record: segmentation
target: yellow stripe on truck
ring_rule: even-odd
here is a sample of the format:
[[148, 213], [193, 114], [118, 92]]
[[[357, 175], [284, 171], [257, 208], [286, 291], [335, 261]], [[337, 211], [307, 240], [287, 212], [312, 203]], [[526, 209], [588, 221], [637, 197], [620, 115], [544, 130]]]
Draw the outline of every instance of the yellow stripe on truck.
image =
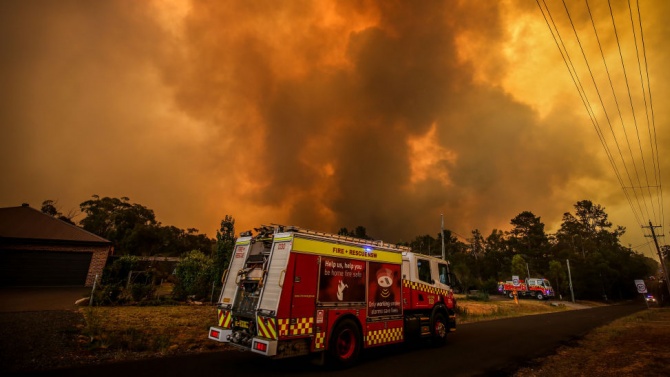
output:
[[343, 244], [332, 243], [309, 239], [295, 237], [293, 243], [293, 251], [312, 254], [331, 256], [343, 258], [374, 261], [399, 264], [402, 263], [402, 256], [400, 252], [387, 251], [376, 249], [373, 245], [365, 248]]

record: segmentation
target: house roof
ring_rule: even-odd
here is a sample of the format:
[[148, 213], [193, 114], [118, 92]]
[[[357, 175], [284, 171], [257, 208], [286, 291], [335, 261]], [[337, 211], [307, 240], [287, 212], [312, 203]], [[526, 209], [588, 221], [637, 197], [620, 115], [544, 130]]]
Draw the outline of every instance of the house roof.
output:
[[64, 241], [82, 243], [110, 244], [112, 242], [78, 227], [44, 213], [26, 205], [19, 207], [14, 207], [0, 208], [0, 240], [16, 240], [57, 241], [61, 242]]

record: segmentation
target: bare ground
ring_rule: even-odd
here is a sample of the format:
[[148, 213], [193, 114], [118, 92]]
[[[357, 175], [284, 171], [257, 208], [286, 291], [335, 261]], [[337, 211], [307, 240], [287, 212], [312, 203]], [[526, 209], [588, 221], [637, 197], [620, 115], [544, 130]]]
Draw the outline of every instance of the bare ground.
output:
[[206, 336], [209, 327], [216, 319], [216, 309], [210, 306], [173, 306], [169, 307], [109, 307], [85, 308], [78, 310], [64, 310], [0, 313], [0, 375], [13, 372], [28, 372], [137, 359], [203, 352], [225, 349], [225, 345], [210, 341]]

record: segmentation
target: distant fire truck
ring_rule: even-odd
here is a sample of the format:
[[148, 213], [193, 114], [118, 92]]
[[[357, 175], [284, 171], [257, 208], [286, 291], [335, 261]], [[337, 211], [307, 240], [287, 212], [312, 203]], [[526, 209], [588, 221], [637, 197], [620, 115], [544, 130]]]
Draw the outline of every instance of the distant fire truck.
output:
[[257, 233], [245, 232], [237, 239], [229, 267], [223, 278], [223, 287], [218, 303], [218, 325], [210, 328], [208, 338], [273, 358], [283, 358], [311, 354], [345, 367], [355, 362], [361, 350], [416, 339], [428, 339], [438, 345], [444, 344], [448, 333], [456, 328], [455, 312], [456, 302], [448, 282], [448, 264], [444, 260], [411, 252], [409, 248], [381, 242], [323, 233], [292, 227], [273, 225], [256, 229]]
[[531, 297], [543, 300], [556, 295], [550, 283], [547, 279], [539, 278], [530, 278], [525, 281], [523, 280], [519, 280], [517, 285], [512, 281], [498, 282], [498, 291], [502, 294], [507, 296], [510, 298], [514, 298], [514, 291], [517, 292], [518, 297]]

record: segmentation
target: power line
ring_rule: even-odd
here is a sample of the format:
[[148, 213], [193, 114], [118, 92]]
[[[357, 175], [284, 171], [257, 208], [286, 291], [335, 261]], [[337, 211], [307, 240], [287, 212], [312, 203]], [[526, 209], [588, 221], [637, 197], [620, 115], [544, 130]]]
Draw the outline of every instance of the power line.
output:
[[[637, 5], [638, 20], [646, 80], [646, 89], [640, 58], [640, 53], [630, 0], [628, 0], [628, 10], [641, 85], [648, 130], [651, 159], [654, 173], [653, 182], [651, 182], [636, 113], [622, 46], [622, 42], [611, 2], [608, 0], [609, 16], [618, 51], [633, 122], [636, 132], [641, 168], [636, 161], [624, 118], [622, 109], [619, 104], [611, 73], [608, 66], [603, 46], [589, 2], [585, 0], [586, 7], [593, 29], [619, 118], [624, 138], [620, 141], [615, 131], [601, 91], [595, 78], [594, 72], [587, 56], [586, 51], [565, 0], [561, 1], [583, 58], [594, 88], [603, 111], [603, 115], [610, 129], [612, 139], [615, 145], [629, 185], [624, 184], [623, 176], [609, 146], [607, 139], [600, 126], [596, 113], [588, 100], [588, 96], [580, 79], [558, 27], [545, 0], [541, 0], [544, 7], [536, 0], [545, 21], [589, 116], [609, 160], [613, 170], [638, 224], [642, 225], [641, 215], [659, 220], [664, 227], [664, 213], [659, 154], [650, 84], [648, 63], [639, 1]], [[621, 146], [624, 142], [630, 158], [630, 170]], [[641, 176], [641, 169], [643, 170], [645, 185]], [[647, 104], [647, 92], [650, 96]], [[652, 193], [652, 187], [656, 194]], [[628, 194], [632, 191], [633, 196]]]
[[[623, 180], [596, 117], [592, 107], [589, 102], [586, 92], [583, 87], [568, 51], [547, 5], [543, 0], [543, 3], [546, 10], [546, 15], [538, 0], [535, 0], [542, 14], [563, 59], [583, 103], [599, 138], [621, 187], [624, 187]], [[635, 209], [628, 192], [624, 188], [623, 192], [629, 204], [638, 223], [642, 223]], [[551, 26], [549, 23], [549, 18], [551, 21]], [[556, 34], [553, 33], [555, 29]]]
[[[623, 54], [614, 16], [611, 5], [611, 1], [608, 0], [608, 4], [613, 28], [617, 43], [617, 46], [619, 54], [629, 99], [633, 121], [635, 127], [639, 145], [643, 168], [647, 179], [646, 183], [649, 184], [645, 161], [638, 130], [637, 121], [633, 104], [632, 96], [628, 79], [627, 71], [624, 63]], [[630, 154], [632, 163], [635, 171], [638, 183], [638, 186], [642, 186], [638, 170], [633, 155], [632, 150], [624, 124], [621, 112], [618, 106], [618, 100], [617, 102], [617, 109], [619, 113]], [[647, 210], [647, 217], [649, 217], [647, 202], [643, 201], [645, 205], [645, 209]], [[652, 210], [656, 219], [655, 212], [652, 205]], [[652, 193], [649, 190], [650, 198]], [[588, 0], [587, 1], [587, 7], [588, 5]]]
[[656, 169], [655, 174], [657, 178], [658, 187], [657, 191], [658, 193], [657, 200], [659, 204], [661, 215], [661, 229], [664, 230], [664, 208], [662, 190], [662, 184], [660, 168], [660, 162], [658, 148], [654, 114], [651, 87], [649, 76], [648, 62], [646, 54], [646, 47], [639, 4], [639, 1], [636, 1], [637, 12], [638, 16], [638, 22], [640, 26], [640, 34], [642, 45], [642, 50], [644, 59], [644, 63], [647, 82], [647, 86], [649, 95], [649, 108], [651, 111], [651, 125], [654, 135], [652, 139], [650, 130], [650, 143], [652, 150], [652, 155], [655, 147], [656, 154], [655, 152]]
[[[658, 180], [655, 155], [652, 139], [649, 115], [649, 107], [647, 102], [647, 98], [644, 81], [642, 74], [642, 68], [640, 60], [640, 54], [637, 37], [635, 30], [635, 24], [633, 18], [633, 13], [630, 0], [628, 0], [628, 8], [630, 17], [631, 27], [635, 47], [636, 57], [644, 106], [647, 123], [647, 127], [651, 149], [652, 162], [654, 169], [654, 182], [658, 187]], [[642, 143], [638, 133], [638, 142], [640, 146], [640, 151], [643, 158], [643, 165], [645, 168], [645, 176], [647, 180], [647, 188], [650, 198], [652, 197], [651, 188], [649, 184], [649, 178], [647, 174], [646, 163], [644, 163], [644, 156], [642, 150]], [[660, 210], [662, 210], [659, 199], [660, 195], [658, 189], [656, 189], [656, 195]], [[640, 23], [640, 31], [642, 31], [641, 18], [639, 17]], [[639, 7], [639, 3], [638, 6], [638, 15], [640, 16]], [[656, 216], [655, 212], [653, 216]]]
[[[634, 186], [629, 170], [622, 153], [620, 144], [613, 127], [602, 96], [595, 79], [591, 66], [589, 62], [573, 21], [566, 3], [565, 0], [563, 0], [563, 4], [570, 23], [584, 60], [595, 89], [609, 127], [623, 166], [631, 186]], [[641, 213], [643, 212], [638, 195], [636, 190], [633, 190], [633, 194]]]

